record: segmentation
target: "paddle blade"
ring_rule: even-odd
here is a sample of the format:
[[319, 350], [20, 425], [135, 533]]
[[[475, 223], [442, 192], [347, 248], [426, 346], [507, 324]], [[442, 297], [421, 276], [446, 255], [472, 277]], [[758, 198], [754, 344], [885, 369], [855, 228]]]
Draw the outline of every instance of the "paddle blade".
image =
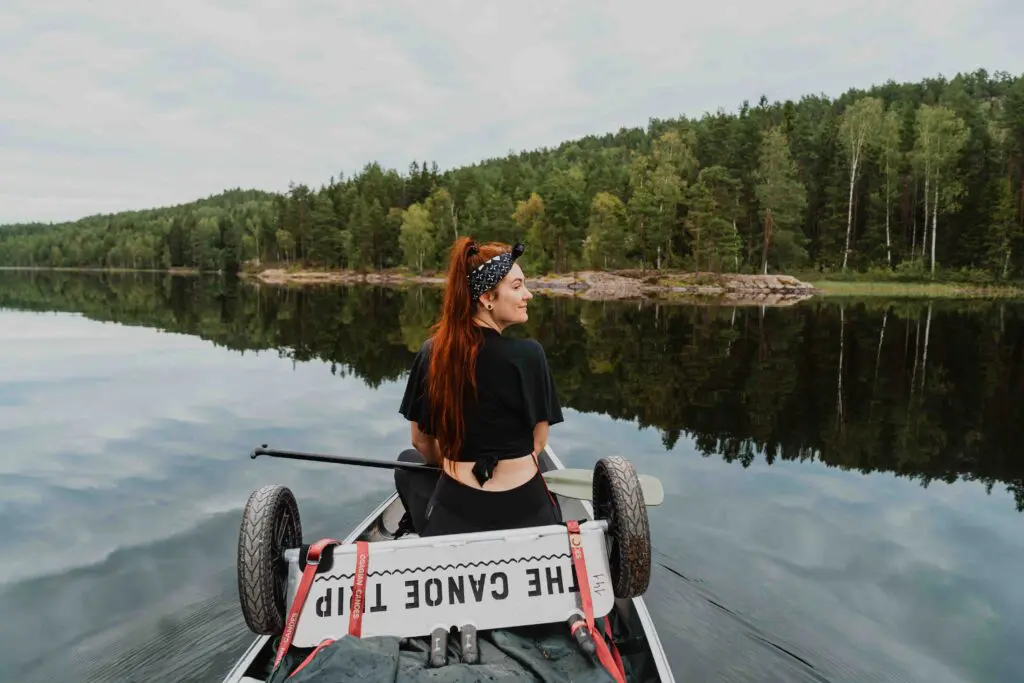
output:
[[[568, 498], [587, 500], [591, 500], [593, 493], [593, 470], [583, 469], [561, 469], [545, 472], [543, 476], [549, 488], [553, 492]], [[641, 474], [639, 480], [644, 497], [645, 505], [650, 506], [656, 506], [662, 504], [665, 496], [661, 482], [653, 476]]]
[[664, 492], [662, 484], [659, 479], [653, 476], [644, 474], [638, 475], [642, 490], [644, 494], [645, 504], [648, 506], [656, 506], [662, 504], [664, 499]]

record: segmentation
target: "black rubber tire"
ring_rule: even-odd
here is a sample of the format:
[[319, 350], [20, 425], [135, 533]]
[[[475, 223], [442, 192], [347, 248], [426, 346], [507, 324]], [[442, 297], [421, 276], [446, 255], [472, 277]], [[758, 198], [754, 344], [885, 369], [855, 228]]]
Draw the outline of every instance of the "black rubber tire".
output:
[[289, 488], [278, 485], [267, 485], [252, 492], [244, 508], [239, 535], [237, 559], [237, 580], [241, 609], [247, 626], [254, 632], [261, 635], [275, 635], [281, 633], [284, 627], [287, 583], [287, 566], [282, 553], [285, 549], [301, 547], [302, 543], [301, 523], [297, 503]]
[[607, 520], [609, 525], [607, 538], [611, 573], [614, 595], [618, 598], [630, 598], [644, 595], [649, 585], [652, 560], [649, 525], [647, 510], [638, 476], [632, 464], [620, 455], [602, 458], [594, 465], [593, 494], [594, 519]]

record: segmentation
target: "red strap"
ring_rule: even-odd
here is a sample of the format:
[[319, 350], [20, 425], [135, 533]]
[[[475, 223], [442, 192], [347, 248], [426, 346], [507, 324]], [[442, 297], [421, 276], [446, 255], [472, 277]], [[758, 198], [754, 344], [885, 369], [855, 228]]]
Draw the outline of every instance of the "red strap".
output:
[[273, 667], [277, 667], [292, 643], [299, 617], [309, 592], [322, 551], [329, 545], [340, 545], [340, 541], [332, 539], [323, 539], [309, 547], [306, 560], [306, 565], [293, 602], [290, 609], [277, 651]]
[[608, 638], [608, 641], [612, 656], [619, 671], [624, 672], [624, 668], [619, 650], [615, 644], [613, 634], [611, 628], [611, 620], [607, 617], [604, 619], [605, 623], [605, 632]]
[[[592, 601], [579, 523], [575, 520], [568, 520], [566, 524], [569, 534], [571, 553], [579, 587], [582, 606], [587, 626], [594, 639], [599, 660], [612, 677], [619, 683], [625, 683], [625, 676], [620, 657], [613, 657], [600, 631], [596, 628]], [[609, 631], [609, 640], [611, 635]]]
[[357, 541], [356, 546], [356, 557], [354, 583], [350, 605], [349, 634], [357, 638], [361, 637], [361, 625], [365, 601], [365, 592], [368, 564], [368, 543], [364, 541]]
[[336, 641], [329, 638], [322, 641], [316, 647], [287, 678], [290, 678], [306, 667], [321, 650]]

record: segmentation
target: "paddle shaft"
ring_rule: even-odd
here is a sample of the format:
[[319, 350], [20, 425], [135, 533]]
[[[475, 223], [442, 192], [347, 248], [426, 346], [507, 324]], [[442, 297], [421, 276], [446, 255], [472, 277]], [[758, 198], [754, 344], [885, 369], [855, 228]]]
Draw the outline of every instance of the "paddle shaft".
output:
[[282, 458], [372, 467], [387, 469], [399, 469], [415, 471], [426, 471], [437, 472], [441, 468], [431, 465], [397, 461], [385, 461], [356, 457], [329, 455], [270, 449], [265, 444], [253, 450], [249, 457], [254, 458], [260, 455]]
[[[441, 470], [438, 466], [398, 461], [386, 461], [364, 458], [277, 450], [269, 448], [264, 444], [251, 452], [250, 457], [254, 459], [260, 455], [292, 459], [361, 466], [395, 470], [422, 471], [436, 473]], [[556, 469], [543, 473], [548, 489], [554, 493], [570, 498], [585, 500], [591, 500], [593, 471], [584, 470]], [[647, 505], [660, 505], [664, 496], [661, 484], [658, 480], [648, 475], [638, 475]]]

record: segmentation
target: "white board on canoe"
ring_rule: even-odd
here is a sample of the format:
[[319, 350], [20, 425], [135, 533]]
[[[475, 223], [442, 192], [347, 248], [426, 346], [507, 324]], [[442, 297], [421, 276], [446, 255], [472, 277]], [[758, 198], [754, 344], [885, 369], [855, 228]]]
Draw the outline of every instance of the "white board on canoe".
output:
[[[570, 553], [569, 536], [564, 525], [422, 538], [417, 537], [370, 543], [362, 626], [362, 637], [378, 635], [409, 637], [428, 635], [436, 629], [471, 625], [480, 630], [565, 621], [574, 613], [582, 614], [578, 585]], [[294, 645], [311, 648], [326, 638], [338, 639], [348, 633], [350, 603], [355, 572], [356, 545], [335, 546], [332, 566], [316, 575], [295, 630]], [[606, 521], [581, 523], [582, 539], [595, 617], [605, 616], [614, 604], [605, 539]], [[287, 605], [290, 609], [301, 577], [297, 548], [285, 551], [289, 575]]]

